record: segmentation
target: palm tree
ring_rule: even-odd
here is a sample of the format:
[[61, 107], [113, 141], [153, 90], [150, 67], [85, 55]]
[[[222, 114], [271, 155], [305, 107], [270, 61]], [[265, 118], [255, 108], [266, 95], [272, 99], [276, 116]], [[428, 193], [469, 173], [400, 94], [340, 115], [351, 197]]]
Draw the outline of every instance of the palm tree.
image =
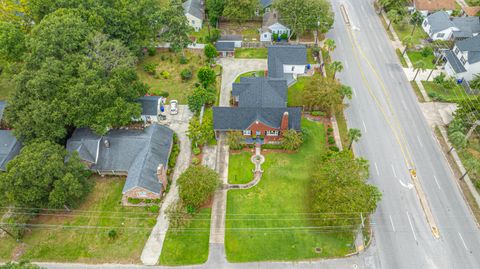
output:
[[339, 61], [336, 61], [332, 62], [330, 66], [333, 72], [333, 79], [335, 79], [335, 76], [337, 72], [341, 72], [343, 69], [343, 64]]
[[416, 73], [413, 79], [413, 81], [415, 81], [420, 71], [424, 72], [427, 68], [427, 64], [423, 61], [416, 61], [418, 62], [414, 63], [414, 70], [416, 70]]
[[399, 23], [403, 18], [402, 14], [398, 10], [394, 9], [391, 10], [387, 12], [387, 17], [389, 20], [390, 21], [387, 27], [387, 31], [390, 30], [391, 24], [394, 23]]
[[461, 132], [453, 132], [449, 137], [450, 142], [457, 148], [459, 149], [464, 148], [467, 144], [467, 140], [465, 135]]
[[402, 41], [402, 43], [405, 47], [404, 51], [402, 52], [402, 56], [407, 52], [407, 48], [408, 50], [413, 44], [414, 46], [414, 41], [413, 36], [409, 35], [411, 36], [406, 36]]
[[476, 74], [473, 79], [469, 82], [470, 87], [473, 89], [480, 89], [480, 74]]
[[348, 130], [348, 137], [350, 141], [350, 143], [348, 149], [350, 150], [352, 146], [353, 142], [358, 142], [362, 135], [360, 130], [358, 129], [353, 128]]
[[414, 26], [413, 27], [411, 34], [412, 35], [413, 35], [417, 27], [421, 25], [424, 19], [422, 15], [417, 11], [416, 11], [411, 15], [410, 19], [410, 23]]
[[340, 89], [340, 93], [342, 96], [343, 97], [347, 97], [348, 99], [352, 99], [352, 94], [353, 92], [351, 87], [346, 85], [342, 85]]
[[326, 39], [324, 42], [324, 49], [330, 52], [334, 50], [335, 50], [336, 46], [335, 41], [332, 39]]

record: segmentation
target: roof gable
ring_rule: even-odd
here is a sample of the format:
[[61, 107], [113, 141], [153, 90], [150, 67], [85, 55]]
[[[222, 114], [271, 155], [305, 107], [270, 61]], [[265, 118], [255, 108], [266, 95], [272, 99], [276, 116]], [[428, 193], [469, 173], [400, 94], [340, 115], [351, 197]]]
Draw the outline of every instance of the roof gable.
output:
[[286, 107], [287, 91], [288, 89], [286, 80], [280, 79], [271, 79], [263, 77], [242, 77], [239, 83], [235, 83], [231, 86], [233, 87], [232, 95], [239, 97], [239, 107]]
[[203, 20], [204, 18], [205, 11], [204, 10], [203, 0], [188, 0], [182, 4], [184, 11], [185, 14], [189, 14], [199, 19]]
[[268, 72], [269, 77], [276, 78], [284, 78], [284, 74], [283, 69], [284, 65], [307, 65], [306, 48], [304, 45], [274, 45], [272, 46], [268, 46]]

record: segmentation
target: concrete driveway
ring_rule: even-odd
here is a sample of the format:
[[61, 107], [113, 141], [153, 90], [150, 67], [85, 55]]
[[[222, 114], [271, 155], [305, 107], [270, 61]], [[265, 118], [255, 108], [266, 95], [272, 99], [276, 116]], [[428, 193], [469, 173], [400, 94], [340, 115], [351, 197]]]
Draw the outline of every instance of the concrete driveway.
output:
[[267, 59], [245, 59], [225, 58], [221, 58], [216, 61], [223, 67], [222, 75], [222, 79], [220, 99], [219, 106], [229, 106], [230, 95], [232, 88], [232, 84], [239, 75], [247, 72], [267, 69]]
[[179, 105], [179, 113], [176, 115], [167, 114], [167, 120], [169, 123], [169, 127], [177, 134], [180, 145], [180, 152], [173, 173], [171, 185], [169, 192], [166, 195], [163, 200], [156, 225], [154, 226], [141, 255], [141, 261], [146, 265], [154, 265], [158, 262], [162, 249], [165, 237], [169, 224], [165, 211], [178, 197], [178, 188], [176, 184], [177, 178], [189, 167], [191, 152], [191, 145], [186, 133], [188, 129], [189, 121], [193, 115], [186, 105]]

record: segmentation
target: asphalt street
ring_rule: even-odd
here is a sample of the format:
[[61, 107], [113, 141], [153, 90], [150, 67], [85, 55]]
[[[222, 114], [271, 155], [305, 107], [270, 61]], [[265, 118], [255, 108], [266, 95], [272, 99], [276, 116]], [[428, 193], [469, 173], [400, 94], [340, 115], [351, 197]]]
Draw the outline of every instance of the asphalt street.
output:
[[[333, 0], [333, 8], [336, 15], [334, 27], [326, 37], [336, 40], [336, 49], [333, 54], [333, 59], [343, 62], [344, 70], [338, 76], [342, 83], [352, 86], [354, 93], [346, 112], [349, 127], [361, 129], [363, 136], [355, 146], [356, 154], [370, 160], [371, 183], [379, 187], [383, 195], [382, 201], [372, 219], [372, 223], [377, 251], [375, 267], [380, 268], [480, 268], [480, 233], [438, 144], [420, 109], [413, 91], [399, 63], [398, 59], [379, 18], [376, 14], [371, 0]], [[411, 178], [409, 169], [416, 169], [419, 180], [440, 233], [440, 238], [436, 239], [432, 233]], [[347, 24], [340, 11], [340, 4], [345, 7], [350, 25]]]

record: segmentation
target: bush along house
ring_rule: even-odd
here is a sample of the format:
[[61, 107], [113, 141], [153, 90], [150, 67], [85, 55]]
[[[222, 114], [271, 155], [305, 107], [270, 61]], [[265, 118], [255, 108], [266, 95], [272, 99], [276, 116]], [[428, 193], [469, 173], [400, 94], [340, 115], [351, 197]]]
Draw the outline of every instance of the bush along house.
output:
[[232, 107], [213, 107], [214, 121], [214, 129], [217, 137], [221, 132], [241, 132], [245, 139], [245, 143], [251, 144], [276, 143], [281, 140], [285, 131], [291, 129], [297, 131], [301, 131], [301, 121], [302, 107], [287, 107], [287, 102], [288, 80], [293, 84], [297, 76], [305, 73], [306, 59], [306, 48], [303, 46], [268, 46], [269, 53], [268, 64], [269, 71], [272, 70], [267, 77], [242, 77], [239, 83], [232, 84]]

